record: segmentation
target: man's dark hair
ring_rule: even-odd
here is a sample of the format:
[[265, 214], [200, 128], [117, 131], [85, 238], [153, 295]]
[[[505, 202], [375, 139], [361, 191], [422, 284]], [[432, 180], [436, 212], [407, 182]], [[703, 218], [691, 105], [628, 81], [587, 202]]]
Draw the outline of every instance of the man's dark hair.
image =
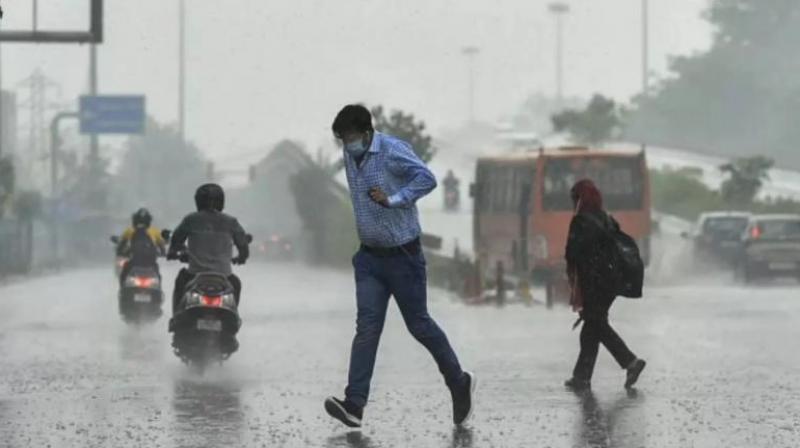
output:
[[363, 133], [374, 130], [372, 123], [372, 116], [368, 109], [362, 105], [358, 104], [351, 104], [345, 106], [337, 115], [332, 125], [333, 134], [338, 138], [342, 138], [344, 134], [351, 132], [356, 132]]

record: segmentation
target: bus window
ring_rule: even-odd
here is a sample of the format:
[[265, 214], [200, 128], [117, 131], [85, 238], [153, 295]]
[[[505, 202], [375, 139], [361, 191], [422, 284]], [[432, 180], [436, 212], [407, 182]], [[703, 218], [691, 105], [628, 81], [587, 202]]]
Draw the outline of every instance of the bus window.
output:
[[492, 211], [497, 213], [505, 211], [504, 203], [506, 191], [506, 170], [501, 166], [497, 166], [493, 168], [492, 185], [493, 194], [492, 203]]
[[605, 208], [609, 210], [639, 210], [643, 205], [643, 176], [640, 159], [631, 157], [576, 157], [572, 158], [554, 158], [547, 161], [545, 166], [542, 202], [543, 209], [553, 211], [565, 211], [572, 210], [573, 206], [571, 202], [569, 191], [574, 183], [585, 178], [591, 179], [598, 187], [603, 195]]
[[520, 209], [520, 202], [523, 198], [523, 190], [526, 185], [532, 185], [534, 171], [533, 167], [523, 167], [511, 165], [499, 165], [480, 166], [477, 174], [478, 181], [476, 185], [476, 205], [478, 210], [484, 213], [504, 214], [513, 213], [518, 213]]
[[533, 181], [533, 169], [530, 167], [519, 167], [514, 169], [514, 175], [513, 188], [509, 202], [509, 206], [512, 211], [517, 212], [521, 209], [521, 201], [530, 199], [530, 192], [525, 193], [524, 190], [532, 185]]
[[490, 210], [492, 188], [490, 175], [491, 171], [486, 165], [479, 165], [477, 173], [475, 186], [476, 190], [475, 192], [476, 210], [483, 212]]

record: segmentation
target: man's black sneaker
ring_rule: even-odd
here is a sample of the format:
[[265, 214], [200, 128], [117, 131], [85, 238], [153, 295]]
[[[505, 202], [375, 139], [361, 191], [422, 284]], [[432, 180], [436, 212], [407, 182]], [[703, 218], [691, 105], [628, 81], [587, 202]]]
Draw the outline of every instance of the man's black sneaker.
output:
[[363, 408], [356, 405], [346, 400], [342, 401], [334, 397], [328, 397], [325, 401], [325, 408], [328, 414], [334, 418], [340, 421], [349, 427], [360, 428], [363, 415]]
[[591, 389], [590, 381], [586, 380], [580, 379], [574, 377], [565, 381], [564, 386], [574, 391], [583, 391]]
[[474, 374], [464, 371], [464, 379], [461, 385], [451, 388], [451, 392], [453, 403], [453, 420], [455, 425], [462, 425], [471, 417], [473, 409], [473, 396], [477, 381]]
[[625, 386], [626, 389], [631, 388], [637, 381], [641, 373], [646, 366], [646, 362], [640, 359], [636, 359], [626, 370], [627, 370]]

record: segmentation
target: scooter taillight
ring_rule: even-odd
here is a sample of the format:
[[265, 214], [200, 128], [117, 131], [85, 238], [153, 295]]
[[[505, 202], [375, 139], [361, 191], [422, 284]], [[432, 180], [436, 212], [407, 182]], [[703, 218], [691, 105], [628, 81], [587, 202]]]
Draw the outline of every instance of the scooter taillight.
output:
[[137, 287], [144, 288], [148, 288], [152, 286], [155, 282], [155, 278], [147, 277], [135, 277], [134, 282], [135, 286]]
[[201, 299], [203, 305], [211, 307], [218, 307], [222, 306], [222, 297], [220, 296], [202, 296]]

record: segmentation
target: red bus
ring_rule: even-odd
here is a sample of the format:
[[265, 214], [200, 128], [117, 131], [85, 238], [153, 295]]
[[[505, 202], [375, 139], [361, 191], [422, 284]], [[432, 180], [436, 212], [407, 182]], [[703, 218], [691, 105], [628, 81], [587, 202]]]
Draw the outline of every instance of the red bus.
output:
[[646, 263], [649, 257], [651, 225], [650, 188], [645, 154], [644, 150], [589, 149], [584, 147], [566, 147], [555, 149], [541, 149], [537, 151], [480, 158], [477, 163], [475, 181], [471, 191], [474, 203], [473, 212], [473, 232], [474, 248], [481, 271], [490, 278], [501, 263], [505, 272], [514, 273], [521, 278], [531, 276], [546, 285], [548, 304], [556, 300], [563, 300], [567, 295], [564, 254], [569, 224], [573, 214], [573, 208], [569, 192], [573, 184], [580, 179], [589, 178], [595, 182], [603, 194], [605, 207], [617, 220], [625, 231], [637, 240]]

